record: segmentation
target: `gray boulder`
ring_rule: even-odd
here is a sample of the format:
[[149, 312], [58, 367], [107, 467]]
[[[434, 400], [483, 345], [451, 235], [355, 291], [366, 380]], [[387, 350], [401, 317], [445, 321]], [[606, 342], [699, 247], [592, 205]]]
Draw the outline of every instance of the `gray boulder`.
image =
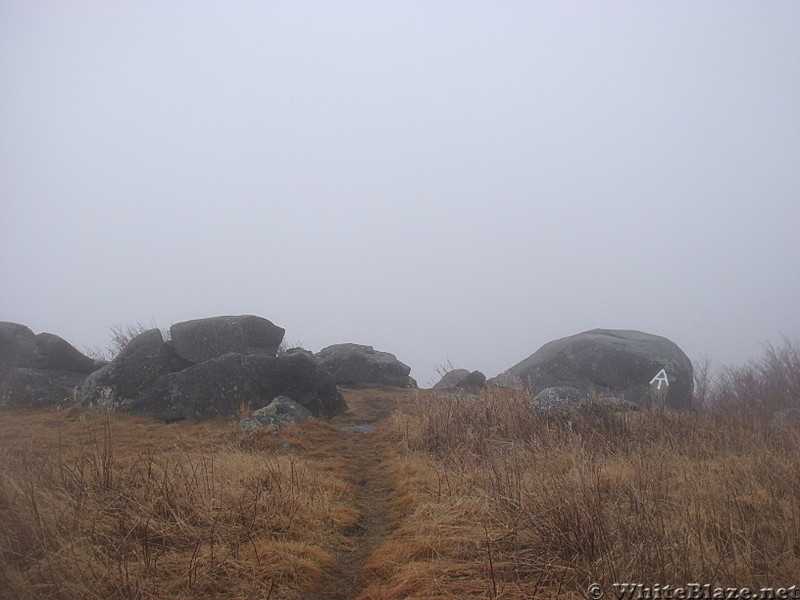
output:
[[467, 369], [453, 369], [445, 374], [439, 382], [433, 386], [433, 389], [448, 389], [460, 387], [463, 388], [479, 388], [484, 386], [486, 382], [486, 377], [482, 372], [478, 371], [469, 372]]
[[568, 386], [556, 386], [544, 389], [535, 396], [532, 401], [532, 406], [546, 411], [557, 410], [576, 406], [588, 400], [588, 395], [586, 391]]
[[486, 380], [486, 376], [480, 371], [477, 370], [472, 372], [461, 382], [460, 381], [459, 387], [472, 388], [480, 388], [485, 386]]
[[678, 346], [666, 338], [638, 331], [596, 329], [550, 342], [526, 359], [511, 368], [501, 376], [507, 380], [517, 380], [530, 390], [537, 391], [547, 388], [564, 386], [587, 392], [593, 389], [602, 394], [619, 398], [641, 405], [649, 405], [656, 401], [673, 408], [686, 408], [692, 405], [693, 370], [691, 361]]
[[331, 416], [347, 410], [346, 404], [329, 374], [318, 366], [313, 360], [301, 354], [277, 357], [228, 353], [163, 377], [149, 390], [137, 399], [126, 404], [125, 408], [132, 411], [156, 414], [168, 420], [176, 420], [186, 418], [227, 416], [235, 414], [243, 405], [258, 410], [269, 404], [275, 397], [283, 395], [292, 398], [316, 416]]
[[285, 396], [278, 396], [268, 405], [253, 412], [250, 417], [240, 420], [239, 429], [243, 431], [253, 431], [264, 428], [279, 429], [293, 423], [300, 423], [313, 417], [312, 413], [302, 405]]
[[614, 396], [600, 396], [588, 393], [584, 390], [566, 386], [557, 386], [544, 389], [531, 400], [531, 406], [536, 409], [542, 410], [550, 414], [560, 414], [569, 413], [577, 410], [606, 409], [614, 411], [635, 411], [640, 409], [639, 405]]
[[496, 376], [489, 379], [485, 382], [487, 386], [506, 388], [516, 390], [524, 390], [525, 387], [518, 378], [512, 375], [508, 371], [504, 371]]
[[56, 404], [72, 397], [85, 380], [87, 374], [96, 368], [95, 361], [85, 356], [65, 340], [53, 334], [43, 333], [36, 335], [26, 326], [9, 322], [0, 322], [0, 408], [16, 408], [20, 407], [35, 408]]
[[11, 322], [0, 322], [0, 373], [15, 367], [38, 368], [47, 368], [47, 361], [37, 350], [35, 334], [26, 326]]
[[174, 348], [178, 355], [193, 363], [198, 363], [230, 353], [247, 354], [259, 354], [274, 357], [285, 333], [284, 329], [261, 317], [249, 315], [243, 316], [223, 316], [187, 321], [175, 324], [170, 327], [170, 335]]
[[320, 365], [330, 373], [337, 385], [352, 385], [372, 383], [400, 387], [416, 387], [416, 382], [409, 375], [411, 371], [410, 367], [401, 362], [392, 354], [375, 350], [372, 346], [345, 343], [329, 346], [323, 349], [315, 355]]
[[444, 374], [440, 380], [433, 387], [433, 389], [449, 389], [455, 387], [469, 376], [470, 372], [466, 369], [452, 369]]
[[86, 356], [64, 339], [51, 333], [44, 332], [36, 335], [35, 339], [37, 352], [45, 358], [48, 369], [60, 369], [79, 373], [88, 374], [97, 369], [96, 361]]
[[71, 400], [86, 378], [85, 374], [59, 369], [39, 369], [23, 367], [16, 367], [7, 371], [5, 375], [0, 382], [0, 408], [40, 408], [57, 405], [66, 401]]
[[135, 401], [144, 395], [163, 377], [172, 372], [172, 364], [176, 359], [169, 345], [165, 344], [160, 330], [154, 328], [135, 336], [110, 363], [88, 376], [80, 391], [80, 402], [85, 405], [91, 405], [98, 401], [104, 388], [110, 388], [115, 401], [123, 405]]

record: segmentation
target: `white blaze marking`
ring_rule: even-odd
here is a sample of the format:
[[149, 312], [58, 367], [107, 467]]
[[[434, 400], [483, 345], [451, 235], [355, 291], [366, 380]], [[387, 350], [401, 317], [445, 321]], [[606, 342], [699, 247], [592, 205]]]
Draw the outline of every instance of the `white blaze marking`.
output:
[[669, 386], [669, 380], [666, 372], [663, 367], [655, 376], [650, 382], [650, 386], [656, 382], [658, 382], [657, 390], [660, 390], [663, 382], [667, 386]]

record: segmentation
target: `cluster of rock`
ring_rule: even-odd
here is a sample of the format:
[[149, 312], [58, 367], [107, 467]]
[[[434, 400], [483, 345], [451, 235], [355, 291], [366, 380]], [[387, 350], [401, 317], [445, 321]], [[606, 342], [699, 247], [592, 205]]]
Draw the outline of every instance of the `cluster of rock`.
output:
[[346, 410], [346, 404], [336, 385], [378, 384], [413, 388], [417, 384], [410, 376], [410, 368], [391, 354], [364, 345], [340, 344], [328, 347], [316, 354], [301, 348], [290, 349], [278, 357], [277, 352], [285, 334], [284, 329], [261, 317], [245, 315], [216, 317], [182, 322], [171, 326], [167, 341], [159, 329], [150, 329], [134, 337], [111, 362], [94, 360], [84, 355], [65, 340], [50, 333], [35, 334], [22, 324], [0, 322], [0, 408], [37, 407], [56, 404], [75, 397], [81, 406], [108, 404], [125, 411], [158, 415], [168, 421], [194, 417], [210, 417], [235, 414], [244, 405], [256, 410], [244, 427], [280, 426], [290, 421], [311, 416], [331, 416]]
[[157, 414], [169, 421], [192, 417], [210, 417], [235, 414], [243, 405], [258, 409], [269, 405], [276, 396], [287, 396], [304, 407], [314, 416], [331, 416], [344, 411], [346, 405], [333, 380], [314, 360], [302, 354], [276, 356], [285, 331], [266, 319], [255, 316], [225, 316], [177, 323], [170, 328], [170, 341], [165, 341], [159, 329], [151, 329], [137, 336], [107, 365], [89, 376], [80, 390], [80, 399], [84, 406], [98, 401], [104, 389], [112, 389], [115, 406], [128, 411]]
[[465, 369], [451, 369], [432, 388], [438, 390], [474, 389], [487, 386], [523, 389], [533, 393], [532, 407], [551, 413], [560, 413], [578, 408], [603, 406], [616, 410], [634, 410], [657, 403], [666, 407], [681, 409], [691, 406], [693, 387], [693, 369], [691, 361], [675, 343], [663, 337], [632, 330], [594, 329], [547, 343], [530, 356], [497, 376], [488, 380], [478, 371], [470, 372]]
[[333, 380], [315, 359], [302, 354], [276, 356], [285, 331], [264, 318], [252, 316], [205, 318], [176, 324], [170, 328], [171, 340], [165, 341], [160, 330], [152, 329], [136, 335], [110, 363], [92, 360], [61, 338], [49, 333], [35, 334], [22, 324], [0, 322], [0, 408], [52, 406], [74, 397], [84, 407], [108, 401], [121, 410], [158, 415], [169, 421], [192, 417], [233, 415], [243, 404], [258, 409], [270, 404], [276, 396], [287, 396], [316, 416], [330, 416], [346, 410], [346, 405]]
[[433, 389], [442, 390], [446, 389], [461, 388], [473, 389], [485, 387], [486, 377], [481, 371], [470, 371], [466, 369], [452, 369], [444, 374], [440, 380], [433, 387]]
[[37, 407], [55, 404], [72, 395], [75, 388], [81, 385], [88, 374], [102, 367], [105, 363], [88, 358], [65, 340], [51, 333], [35, 334], [26, 326], [10, 322], [0, 322], [0, 408]]
[[329, 346], [314, 355], [319, 364], [330, 373], [337, 385], [349, 386], [361, 384], [376, 384], [409, 388], [417, 388], [417, 383], [410, 375], [411, 368], [397, 359], [395, 355], [377, 350], [370, 346], [348, 343]]
[[518, 385], [538, 393], [533, 403], [547, 409], [582, 402], [591, 396], [621, 406], [649, 406], [656, 403], [672, 408], [681, 409], [691, 406], [693, 387], [693, 369], [691, 361], [675, 343], [663, 337], [632, 330], [595, 329], [547, 343], [533, 354], [495, 378], [489, 380], [486, 384], [510, 387]]
[[[278, 426], [312, 416], [332, 416], [347, 409], [338, 387], [365, 384], [416, 388], [410, 367], [391, 354], [358, 344], [336, 344], [315, 353], [297, 347], [277, 356], [285, 331], [266, 319], [249, 315], [216, 317], [177, 323], [171, 327], [168, 341], [157, 328], [139, 334], [110, 362], [96, 361], [82, 354], [64, 339], [49, 333], [35, 334], [23, 325], [0, 321], [0, 408], [49, 406], [75, 396], [83, 407], [109, 401], [122, 410], [158, 415], [169, 421], [186, 418], [234, 415], [245, 405], [256, 411], [241, 427]], [[528, 388], [535, 393], [534, 406], [550, 411], [600, 400], [622, 407], [651, 405], [656, 402], [674, 409], [691, 406], [693, 383], [692, 363], [678, 346], [666, 338], [638, 331], [596, 329], [546, 343], [537, 352], [489, 381], [481, 372], [454, 368], [433, 387], [440, 390], [476, 390], [486, 385]]]

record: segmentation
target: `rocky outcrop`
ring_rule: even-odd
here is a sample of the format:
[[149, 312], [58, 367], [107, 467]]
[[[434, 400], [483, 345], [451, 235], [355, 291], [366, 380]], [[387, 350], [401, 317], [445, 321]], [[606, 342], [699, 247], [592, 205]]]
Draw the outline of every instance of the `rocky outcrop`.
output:
[[36, 337], [30, 329], [23, 325], [11, 322], [0, 322], [0, 369], [4, 371], [15, 367], [34, 368], [46, 368], [46, 359], [37, 352]]
[[57, 405], [71, 400], [86, 378], [85, 374], [64, 370], [39, 369], [18, 367], [7, 372], [0, 383], [0, 408], [40, 408]]
[[82, 385], [87, 374], [103, 365], [84, 355], [65, 340], [56, 335], [48, 333], [35, 334], [26, 326], [10, 322], [0, 322], [0, 408], [30, 407], [34, 408], [57, 404], [73, 397], [76, 389]]
[[532, 400], [532, 406], [548, 411], [554, 409], [558, 410], [564, 407], [574, 406], [586, 401], [588, 397], [587, 391], [567, 386], [555, 386], [546, 388], [537, 394]]
[[510, 374], [508, 370], [486, 380], [486, 385], [490, 387], [499, 387], [518, 390], [524, 390], [525, 387], [518, 378]]
[[553, 387], [569, 387], [587, 393], [592, 390], [605, 395], [615, 396], [640, 405], [651, 405], [654, 401], [673, 408], [688, 408], [692, 403], [693, 370], [691, 361], [675, 343], [666, 338], [638, 331], [596, 329], [550, 342], [526, 359], [514, 366], [497, 378], [503, 381], [517, 381], [527, 388], [536, 392]]
[[98, 369], [98, 362], [86, 356], [64, 339], [51, 333], [44, 332], [36, 335], [35, 339], [37, 352], [45, 358], [47, 369], [59, 369], [84, 374], [88, 374]]
[[241, 431], [254, 431], [265, 428], [280, 429], [290, 424], [302, 422], [314, 416], [304, 406], [285, 396], [278, 396], [268, 405], [253, 412], [250, 417], [240, 420], [238, 426]]
[[299, 350], [277, 357], [276, 352], [285, 331], [264, 318], [253, 316], [203, 318], [177, 324], [170, 329], [174, 340], [165, 341], [160, 329], [150, 329], [136, 336], [109, 363], [99, 363], [84, 355], [60, 337], [47, 333], [35, 335], [27, 326], [0, 321], [0, 407], [38, 407], [54, 404], [76, 396], [82, 406], [110, 406], [127, 411], [158, 415], [169, 421], [191, 417], [233, 416], [243, 405], [259, 411], [279, 396], [286, 396], [315, 416], [331, 416], [346, 410], [346, 404], [333, 379], [311, 352]]
[[242, 406], [258, 410], [269, 404], [276, 396], [285, 395], [302, 405], [316, 416], [331, 416], [346, 410], [346, 405], [331, 377], [313, 361], [302, 355], [276, 357], [228, 353], [161, 378], [155, 386], [136, 400], [126, 403], [125, 408], [136, 412], [155, 413], [168, 420], [234, 415]]
[[129, 405], [146, 394], [163, 377], [172, 372], [172, 362], [176, 360], [169, 346], [165, 344], [160, 330], [153, 328], [134, 337], [111, 362], [88, 377], [81, 390], [80, 398], [83, 405], [91, 405], [101, 397], [103, 389], [108, 388], [112, 393], [115, 402], [124, 405]]
[[159, 329], [149, 330], [135, 337], [111, 363], [91, 375], [81, 389], [81, 402], [88, 407], [109, 396], [116, 408], [132, 412], [157, 415], [169, 421], [187, 418], [232, 416], [243, 406], [258, 410], [266, 406], [279, 396], [287, 396], [316, 416], [331, 416], [346, 410], [346, 405], [331, 376], [322, 369], [315, 358], [303, 352], [274, 356], [283, 335], [283, 329], [260, 317], [244, 316], [240, 317], [218, 317], [175, 324], [170, 330], [175, 339], [165, 342]]
[[321, 366], [330, 373], [336, 384], [348, 386], [362, 384], [377, 384], [401, 387], [416, 387], [416, 381], [410, 377], [410, 367], [401, 362], [392, 354], [375, 350], [372, 346], [346, 343], [326, 347], [315, 355]]
[[471, 388], [479, 388], [484, 386], [486, 382], [486, 376], [478, 370], [471, 372], [465, 369], [454, 369], [444, 374], [444, 375], [438, 383], [433, 386], [433, 389]]
[[224, 316], [187, 321], [172, 325], [169, 332], [176, 353], [195, 364], [230, 353], [248, 354], [262, 354], [268, 356], [276, 356], [278, 348], [286, 331], [264, 318], [250, 315], [241, 316]]
[[544, 389], [533, 398], [530, 404], [532, 408], [541, 410], [551, 415], [562, 415], [571, 413], [577, 410], [605, 409], [615, 411], [634, 411], [639, 409], [639, 405], [614, 396], [599, 396], [595, 394], [590, 394], [583, 390], [566, 386], [558, 386]]
[[433, 387], [433, 389], [449, 389], [455, 387], [465, 379], [471, 373], [466, 369], [452, 369], [444, 374], [438, 382]]

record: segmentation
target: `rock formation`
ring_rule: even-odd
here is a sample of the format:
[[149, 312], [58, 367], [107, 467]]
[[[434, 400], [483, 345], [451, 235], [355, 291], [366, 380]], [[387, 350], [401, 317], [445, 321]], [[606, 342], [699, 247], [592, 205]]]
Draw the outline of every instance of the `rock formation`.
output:
[[480, 371], [475, 371], [471, 372], [465, 369], [454, 369], [442, 375], [444, 376], [434, 385], [433, 389], [470, 388], [480, 388], [484, 386], [486, 381], [485, 375]]
[[346, 410], [346, 405], [333, 380], [311, 357], [301, 353], [279, 357], [275, 355], [285, 330], [257, 316], [226, 316], [176, 323], [170, 330], [173, 340], [165, 342], [157, 329], [147, 331], [133, 338], [120, 354], [106, 366], [90, 376], [81, 389], [80, 397], [83, 405], [92, 405], [102, 398], [103, 390], [110, 390], [111, 399], [118, 408], [139, 413], [156, 414], [169, 421], [187, 418], [225, 416], [234, 415], [243, 405], [257, 410], [270, 404], [276, 396], [284, 395], [303, 406], [315, 416], [330, 416]]
[[285, 333], [284, 329], [261, 317], [249, 315], [242, 316], [224, 316], [193, 320], [177, 323], [170, 327], [170, 338], [177, 354], [196, 364], [228, 353], [249, 354], [261, 354], [274, 357]]
[[602, 394], [614, 395], [640, 405], [649, 405], [657, 401], [673, 408], [688, 408], [692, 403], [693, 370], [691, 361], [675, 343], [666, 338], [638, 331], [595, 329], [550, 342], [529, 357], [489, 382], [496, 384], [500, 381], [517, 381], [532, 391], [539, 392], [550, 387], [567, 387], [588, 393], [592, 389]]
[[254, 411], [250, 417], [240, 420], [239, 429], [243, 431], [253, 431], [264, 428], [279, 429], [293, 423], [300, 423], [312, 417], [312, 413], [300, 404], [285, 396], [278, 396], [267, 406]]
[[346, 410], [346, 404], [331, 376], [311, 353], [300, 351], [281, 356], [275, 356], [285, 331], [262, 317], [246, 315], [216, 317], [177, 323], [169, 329], [173, 339], [165, 341], [160, 330], [150, 329], [134, 337], [113, 360], [107, 363], [91, 360], [60, 337], [47, 333], [35, 335], [28, 327], [14, 323], [0, 321], [0, 408], [48, 406], [76, 397], [83, 407], [109, 403], [121, 410], [158, 415], [169, 421], [190, 417], [233, 416], [243, 405], [258, 410], [270, 404], [277, 396], [286, 396], [316, 416], [330, 416]]
[[41, 333], [36, 335], [26, 326], [10, 322], [0, 322], [0, 408], [39, 407], [57, 404], [73, 396], [76, 389], [82, 385], [87, 375], [104, 364], [84, 355], [65, 340], [51, 333]]
[[337, 385], [378, 384], [400, 387], [416, 387], [416, 381], [409, 376], [411, 370], [409, 366], [401, 362], [392, 354], [375, 350], [372, 346], [345, 343], [329, 346], [314, 355], [321, 366], [329, 372]]

